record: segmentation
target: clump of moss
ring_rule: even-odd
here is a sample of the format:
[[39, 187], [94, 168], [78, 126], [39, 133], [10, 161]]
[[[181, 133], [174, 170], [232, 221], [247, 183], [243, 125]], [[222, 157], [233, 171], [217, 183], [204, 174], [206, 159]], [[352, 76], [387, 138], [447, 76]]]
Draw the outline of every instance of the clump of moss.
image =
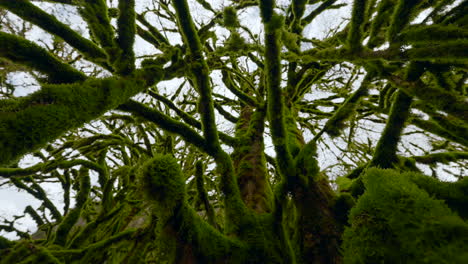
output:
[[298, 44], [300, 39], [300, 35], [293, 33], [290, 32], [283, 28], [281, 38], [282, 42], [286, 47], [289, 50], [296, 53], [300, 53], [300, 48]]
[[448, 208], [443, 201], [434, 199], [426, 192], [410, 181], [406, 174], [400, 174], [394, 170], [370, 169], [362, 177], [366, 190], [350, 213], [350, 227], [345, 230], [343, 246], [345, 263], [468, 263], [468, 224]]
[[163, 217], [170, 217], [174, 209], [183, 203], [185, 199], [185, 188], [180, 167], [175, 158], [170, 155], [157, 155], [157, 156], [143, 164], [140, 170], [140, 182], [146, 195], [149, 200], [153, 201], [159, 214]]
[[230, 36], [226, 44], [228, 50], [235, 52], [245, 52], [248, 48], [248, 46], [245, 39], [237, 32], [232, 31]]
[[237, 12], [235, 8], [231, 6], [224, 8], [223, 13], [223, 23], [225, 27], [232, 28], [236, 28], [240, 26], [240, 24], [237, 16]]

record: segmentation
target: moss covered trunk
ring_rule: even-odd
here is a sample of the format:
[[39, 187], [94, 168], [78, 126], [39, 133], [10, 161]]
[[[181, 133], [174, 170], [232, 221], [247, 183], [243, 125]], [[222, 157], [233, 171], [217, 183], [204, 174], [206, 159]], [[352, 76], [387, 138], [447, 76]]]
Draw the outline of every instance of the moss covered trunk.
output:
[[297, 212], [297, 227], [294, 242], [296, 243], [299, 263], [324, 264], [341, 263], [340, 242], [341, 232], [333, 211], [333, 194], [328, 181], [324, 179], [316, 181], [311, 181], [308, 186], [296, 186], [294, 193], [294, 200]]
[[264, 151], [264, 138], [263, 140], [265, 112], [263, 109], [255, 110], [251, 106], [243, 105], [241, 110], [241, 114], [237, 123], [236, 130], [236, 135], [239, 139], [239, 144], [235, 146], [234, 151], [232, 155], [233, 163], [237, 176], [238, 183], [242, 198], [247, 207], [258, 213], [270, 212], [272, 208], [271, 193], [271, 188], [268, 179], [266, 167], [266, 161]]
[[328, 180], [320, 174], [318, 165], [315, 159], [315, 150], [311, 151], [306, 151], [312, 145], [305, 145], [302, 133], [296, 125], [294, 110], [288, 109], [286, 120], [288, 135], [288, 139], [290, 148], [295, 157], [296, 173], [295, 177], [290, 180], [290, 188], [296, 211], [295, 222], [296, 229], [293, 232], [293, 242], [296, 251], [298, 263], [311, 263], [315, 264], [334, 263], [341, 263], [340, 244], [340, 240], [342, 229], [337, 221], [333, 208], [334, 208], [335, 195]]

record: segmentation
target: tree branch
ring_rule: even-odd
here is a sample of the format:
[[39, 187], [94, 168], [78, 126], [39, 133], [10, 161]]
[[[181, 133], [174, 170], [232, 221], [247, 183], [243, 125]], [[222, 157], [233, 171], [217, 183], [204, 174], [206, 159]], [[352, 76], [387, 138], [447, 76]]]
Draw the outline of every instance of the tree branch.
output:
[[58, 60], [55, 56], [51, 55], [48, 51], [32, 42], [23, 38], [11, 34], [0, 32], [0, 57], [3, 57], [15, 63], [21, 64], [38, 71], [48, 76], [48, 81], [52, 83], [69, 83], [77, 81], [82, 81], [86, 79], [86, 76], [69, 65]]
[[202, 137], [195, 131], [186, 124], [175, 120], [157, 110], [150, 108], [145, 105], [132, 100], [130, 100], [125, 103], [119, 106], [117, 109], [127, 112], [129, 112], [142, 117], [154, 123], [163, 129], [168, 131], [179, 135], [186, 141], [192, 144], [204, 152], [210, 155], [214, 155], [213, 151], [209, 148], [207, 146], [205, 139]]
[[6, 0], [0, 0], [0, 5], [23, 19], [32, 23], [40, 27], [46, 31], [61, 38], [71, 46], [78, 50], [81, 53], [90, 61], [95, 63], [109, 70], [109, 65], [106, 64], [106, 53], [91, 41], [82, 37], [68, 26], [62, 23], [53, 16], [47, 13], [27, 0], [18, 0], [14, 1]]
[[0, 120], [0, 148], [2, 152], [0, 156], [0, 164], [5, 164], [28, 152], [33, 151], [63, 134], [70, 129], [78, 127], [98, 117], [108, 110], [115, 108], [146, 87], [145, 83], [137, 78], [133, 79], [126, 79], [109, 78], [100, 80], [90, 79], [82, 83], [55, 85], [43, 85], [41, 90], [30, 95], [16, 100], [2, 100]]
[[174, 4], [181, 33], [184, 41], [189, 49], [192, 61], [190, 66], [192, 71], [192, 77], [200, 97], [198, 104], [198, 110], [201, 116], [202, 128], [203, 133], [206, 140], [207, 147], [211, 149], [215, 153], [221, 151], [221, 147], [219, 142], [215, 119], [214, 106], [209, 78], [209, 69], [202, 53], [202, 46], [196, 29], [191, 16], [188, 5], [186, 0], [175, 0]]
[[270, 129], [273, 143], [276, 151], [279, 170], [284, 180], [288, 179], [285, 177], [294, 177], [295, 173], [293, 163], [293, 159], [288, 144], [288, 137], [285, 125], [285, 120], [284, 99], [281, 87], [281, 69], [280, 54], [281, 46], [279, 42], [282, 18], [274, 13], [274, 1], [260, 1], [260, 8], [261, 14], [265, 28], [265, 69], [266, 83], [268, 94], [267, 111], [270, 124]]
[[135, 11], [135, 0], [119, 0], [118, 8], [120, 12], [119, 16], [117, 20], [118, 33], [118, 37], [116, 41], [120, 48], [120, 52], [114, 64], [117, 73], [124, 75], [127, 75], [131, 73], [135, 70], [135, 59], [134, 46], [136, 30]]

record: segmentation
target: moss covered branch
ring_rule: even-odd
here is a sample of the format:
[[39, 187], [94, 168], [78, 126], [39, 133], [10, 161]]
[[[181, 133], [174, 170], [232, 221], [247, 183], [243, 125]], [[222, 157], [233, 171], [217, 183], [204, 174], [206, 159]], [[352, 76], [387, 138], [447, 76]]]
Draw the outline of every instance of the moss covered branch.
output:
[[159, 30], [149, 23], [144, 16], [145, 15], [139, 14], [138, 13], [136, 17], [138, 21], [139, 22], [145, 26], [148, 30], [152, 37], [154, 37], [155, 43], [151, 42], [149, 43], [155, 44], [156, 48], [161, 48], [161, 46], [165, 45], [169, 45], [169, 42], [164, 35], [159, 32]]
[[70, 129], [78, 127], [98, 117], [108, 110], [116, 107], [146, 87], [145, 83], [137, 79], [128, 79], [108, 78], [106, 79], [90, 79], [82, 83], [55, 85], [43, 85], [41, 90], [23, 98], [0, 101], [0, 134], [4, 135], [0, 139], [0, 147], [3, 151], [0, 155], [0, 164], [6, 164], [26, 153], [38, 149]]
[[398, 162], [397, 151], [397, 147], [406, 122], [409, 115], [412, 98], [403, 92], [398, 90], [394, 101], [384, 130], [376, 146], [372, 160], [370, 164], [371, 167], [376, 166], [382, 168], [392, 168]]
[[376, 50], [374, 51], [366, 49], [359, 51], [350, 51], [349, 49], [341, 48], [313, 49], [304, 51], [301, 57], [290, 53], [285, 57], [291, 60], [301, 61], [303, 63], [308, 63], [320, 60], [321, 61], [346, 61], [360, 63], [370, 61], [378, 61], [383, 59], [389, 61], [401, 62], [414, 61], [426, 61], [437, 60], [437, 62], [450, 63], [465, 63], [468, 57], [468, 53], [465, 48], [468, 44], [468, 41], [464, 40], [453, 40], [440, 43], [434, 43], [430, 45], [418, 46], [402, 50], [398, 47], [393, 47], [383, 50]]
[[31, 187], [27, 186], [22, 180], [14, 178], [11, 178], [10, 181], [17, 187], [26, 191], [37, 199], [42, 202], [45, 207], [50, 210], [52, 217], [53, 218], [57, 221], [61, 221], [62, 217], [61, 213], [59, 211], [53, 203], [51, 202], [43, 188], [38, 184], [31, 178], [26, 179], [28, 182], [32, 182]]
[[337, 0], [325, 0], [327, 1], [323, 1], [323, 3], [315, 9], [309, 14], [302, 19], [302, 25], [304, 26], [311, 23], [316, 17], [324, 11], [331, 7]]
[[390, 23], [389, 27], [387, 31], [387, 39], [391, 44], [396, 39], [398, 34], [406, 25], [410, 23], [411, 19], [413, 18], [419, 5], [426, 1], [420, 0], [415, 0], [411, 1], [399, 0], [397, 5], [395, 8], [391, 18], [390, 19]]
[[274, 0], [269, 1], [260, 1], [260, 9], [262, 18], [265, 28], [265, 70], [266, 86], [268, 93], [267, 111], [269, 120], [272, 139], [277, 156], [278, 164], [280, 170], [280, 174], [284, 177], [294, 177], [293, 159], [288, 146], [288, 135], [286, 130], [285, 117], [285, 105], [283, 93], [281, 86], [281, 78], [282, 74], [281, 70], [280, 53], [281, 49], [280, 38], [280, 30], [282, 27], [282, 17], [274, 13]]
[[209, 224], [218, 229], [219, 229], [218, 225], [216, 221], [216, 218], [214, 210], [209, 201], [208, 193], [207, 192], [204, 186], [204, 169], [203, 164], [201, 161], [197, 161], [196, 164], [195, 169], [196, 167], [195, 176], [196, 184], [198, 196], [199, 199], [203, 204], [204, 205], [208, 221]]
[[367, 0], [355, 0], [353, 4], [352, 14], [350, 23], [349, 28], [347, 42], [348, 47], [351, 51], [355, 51], [361, 48], [362, 34], [362, 30], [366, 9]]
[[2, 32], [0, 32], [0, 56], [9, 60], [15, 63], [24, 65], [34, 70], [36, 70], [48, 76], [48, 82], [53, 83], [69, 83], [77, 81], [82, 81], [86, 79], [86, 76], [68, 64], [61, 62], [60, 60], [43, 48], [32, 42], [18, 36]]
[[64, 217], [62, 221], [59, 225], [55, 234], [56, 236], [53, 243], [61, 246], [65, 246], [68, 238], [69, 238], [69, 233], [72, 228], [78, 220], [80, 216], [82, 210], [85, 205], [89, 195], [90, 194], [91, 184], [88, 170], [86, 168], [82, 167], [79, 172], [79, 190], [76, 197], [76, 204], [74, 208]]
[[[181, 263], [175, 259], [188, 258], [192, 254], [205, 263], [216, 263], [230, 255], [233, 259], [240, 258], [239, 261], [233, 263], [244, 263], [246, 250], [243, 244], [225, 236], [201, 219], [187, 203], [185, 195], [185, 184], [183, 180], [181, 171], [176, 159], [169, 155], [159, 155], [154, 158], [146, 162], [140, 169], [140, 181], [143, 187], [145, 194], [155, 207], [159, 220], [159, 226], [160, 238], [165, 244], [161, 245], [167, 253], [171, 254], [168, 260], [171, 263]], [[169, 253], [174, 252], [169, 243], [172, 239], [178, 241], [178, 251], [189, 249], [185, 256], [176, 256]]]
[[19, 0], [15, 1], [5, 0], [1, 0], [0, 5], [15, 14], [27, 21], [31, 22], [52, 34], [61, 38], [70, 45], [75, 48], [89, 60], [105, 68], [109, 68], [106, 63], [106, 53], [91, 41], [84, 38], [68, 26], [62, 23], [53, 16], [47, 13], [27, 0]]
[[204, 137], [205, 147], [209, 154], [213, 156], [218, 166], [219, 173], [222, 175], [221, 185], [221, 189], [225, 196], [226, 221], [229, 221], [234, 217], [244, 212], [245, 208], [240, 198], [239, 191], [234, 172], [232, 161], [228, 154], [221, 149], [216, 123], [209, 73], [209, 69], [203, 54], [203, 48], [195, 26], [186, 0], [176, 0], [173, 1], [176, 12], [178, 24], [184, 43], [187, 45], [191, 59], [190, 75], [200, 96], [197, 107], [201, 117], [202, 129]]
[[117, 20], [118, 34], [117, 43], [120, 49], [118, 57], [114, 64], [117, 73], [124, 75], [127, 75], [133, 72], [135, 68], [135, 55], [133, 47], [135, 41], [136, 25], [135, 0], [119, 0], [118, 9], [119, 7], [120, 12], [119, 16]]
[[18, 176], [22, 176], [31, 175], [35, 173], [40, 171], [44, 173], [47, 173], [57, 168], [64, 169], [70, 168], [79, 165], [81, 165], [87, 168], [92, 169], [99, 173], [102, 173], [104, 169], [100, 165], [90, 161], [81, 159], [75, 159], [70, 161], [55, 161], [55, 160], [45, 163], [41, 163], [25, 168], [0, 168], [0, 176], [6, 178]]
[[373, 48], [383, 43], [385, 39], [379, 36], [379, 31], [380, 33], [382, 28], [389, 23], [390, 17], [395, 7], [393, 0], [383, 0], [379, 2], [377, 7], [377, 11], [376, 15], [372, 21], [370, 26], [369, 33], [369, 40], [367, 45], [369, 48]]
[[322, 130], [314, 137], [314, 139], [318, 138], [323, 132], [327, 133], [331, 136], [336, 136], [340, 135], [341, 131], [345, 126], [344, 122], [354, 115], [357, 108], [360, 100], [366, 95], [367, 95], [369, 83], [370, 83], [369, 76], [366, 76], [358, 89], [349, 97], [346, 100], [335, 112], [331, 118], [329, 118]]
[[[150, 95], [154, 98], [162, 102], [166, 105], [171, 109], [175, 111], [178, 116], [181, 117], [184, 122], [198, 129], [202, 129], [202, 124], [197, 120], [188, 114], [177, 107], [174, 103], [174, 102], [163, 96], [157, 93], [150, 90], [148, 92], [149, 96]], [[222, 132], [218, 132], [219, 134], [220, 139], [226, 144], [232, 146], [236, 143], [236, 139]]]
[[142, 117], [154, 123], [160, 127], [168, 131], [179, 135], [187, 141], [206, 153], [211, 155], [215, 154], [206, 145], [206, 140], [202, 137], [195, 131], [186, 124], [173, 119], [166, 115], [155, 109], [150, 108], [145, 105], [132, 100], [129, 101], [119, 106], [118, 109], [124, 111], [129, 112]]
[[401, 77], [395, 75], [391, 75], [386, 78], [393, 84], [410, 95], [415, 96], [439, 110], [444, 111], [457, 117], [462, 120], [465, 120], [468, 115], [468, 104], [463, 97], [451, 92], [433, 87], [425, 84], [421, 81], [417, 80], [411, 81], [402, 79]]
[[38, 227], [42, 227], [40, 226], [44, 225], [44, 222], [41, 217], [32, 206], [28, 205], [23, 212], [29, 214], [33, 219], [37, 226]]
[[437, 123], [432, 120], [425, 120], [412, 116], [410, 123], [424, 130], [433, 134], [449, 140], [460, 144], [464, 146], [468, 147], [468, 139], [465, 138], [467, 137], [461, 137], [457, 135], [454, 135], [453, 131], [448, 131], [443, 127], [442, 127]]
[[206, 140], [207, 147], [213, 151], [210, 152], [218, 152], [222, 150], [219, 142], [214, 111], [214, 106], [210, 82], [208, 65], [207, 64], [202, 53], [203, 49], [196, 29], [186, 0], [176, 0], [173, 2], [176, 12], [178, 22], [183, 39], [190, 52], [192, 62], [190, 66], [191, 70], [191, 78], [193, 78], [196, 88], [200, 96], [198, 104], [198, 110], [201, 116], [202, 128], [203, 133]]
[[222, 76], [223, 81], [227, 88], [243, 102], [252, 106], [258, 106], [256, 99], [250, 96], [241, 90], [237, 87], [232, 79], [231, 75], [227, 70], [223, 70], [222, 73], [223, 78]]
[[105, 51], [107, 55], [107, 59], [110, 65], [113, 65], [117, 58], [118, 52], [118, 48], [115, 42], [114, 37], [114, 30], [110, 23], [110, 19], [108, 16], [108, 10], [107, 5], [105, 0], [83, 0], [82, 3], [82, 8], [79, 9], [82, 17], [87, 23], [92, 37]]
[[455, 162], [461, 160], [468, 159], [468, 152], [443, 152], [441, 153], [434, 153], [421, 156], [414, 156], [410, 158], [414, 159], [416, 162], [424, 164], [429, 164], [442, 163], [447, 164], [451, 162]]

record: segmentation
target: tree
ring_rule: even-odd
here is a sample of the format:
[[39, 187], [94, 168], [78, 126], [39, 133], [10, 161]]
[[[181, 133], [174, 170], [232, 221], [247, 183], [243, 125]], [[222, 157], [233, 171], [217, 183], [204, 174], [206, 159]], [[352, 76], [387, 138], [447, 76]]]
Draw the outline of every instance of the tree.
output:
[[[461, 174], [467, 164], [468, 106], [466, 94], [468, 47], [466, 24], [468, 1], [357, 0], [344, 4], [336, 0], [279, 2], [271, 1], [234, 1], [226, 6], [201, 0], [149, 1], [119, 0], [116, 4], [102, 0], [58, 0], [52, 1], [0, 0], [3, 20], [0, 35], [0, 61], [3, 98], [0, 102], [0, 172], [3, 182], [24, 190], [42, 202], [39, 208], [27, 207], [22, 214], [0, 226], [2, 230], [17, 233], [22, 239], [18, 241], [0, 240], [1, 263], [109, 263], [439, 263], [464, 263], [468, 260], [467, 233], [468, 180]], [[320, 39], [312, 37], [306, 30], [317, 17], [347, 6], [351, 7], [350, 19]], [[7, 78], [17, 71], [29, 73], [40, 86], [39, 90], [23, 97], [14, 96], [15, 86]], [[80, 16], [90, 34], [78, 33], [58, 15], [45, 11], [46, 7], [57, 7]], [[63, 210], [51, 201], [41, 184], [55, 181], [63, 190]], [[337, 152], [335, 179], [329, 169], [319, 167], [317, 157], [328, 148]], [[18, 229], [14, 222], [25, 215], [33, 218], [42, 234], [31, 235]], [[436, 167], [444, 163], [459, 171], [455, 182], [442, 182], [437, 179]], [[29, 24], [46, 32], [52, 41], [40, 43], [28, 40]], [[261, 32], [256, 32], [238, 17], [251, 13], [262, 23]], [[41, 160], [32, 166], [20, 167], [18, 162], [27, 153]], [[138, 54], [137, 36], [150, 45], [154, 53]], [[7, 21], [13, 17], [28, 26], [22, 32]], [[420, 170], [420, 164], [430, 165], [434, 177], [424, 176]], [[427, 144], [404, 141], [414, 134], [426, 140]], [[135, 4], [146, 4], [144, 11], [136, 12]], [[268, 152], [266, 145], [270, 138], [274, 149]], [[378, 136], [364, 138], [365, 130]], [[204, 14], [194, 19], [193, 10]], [[414, 156], [415, 147], [422, 154]]]

